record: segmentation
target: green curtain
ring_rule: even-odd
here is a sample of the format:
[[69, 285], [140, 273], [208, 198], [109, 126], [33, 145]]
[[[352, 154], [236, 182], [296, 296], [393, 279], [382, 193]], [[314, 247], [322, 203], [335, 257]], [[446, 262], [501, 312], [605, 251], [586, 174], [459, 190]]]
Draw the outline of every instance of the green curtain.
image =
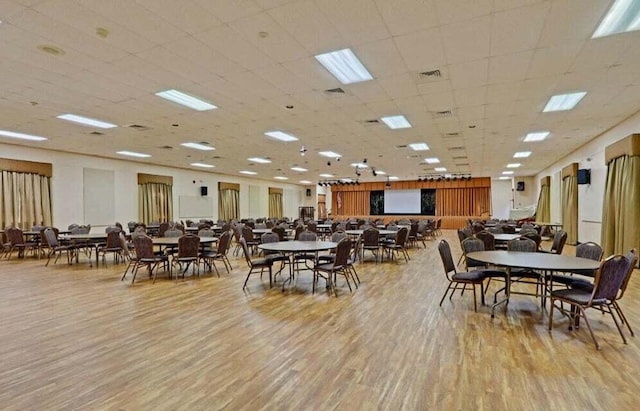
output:
[[536, 222], [550, 222], [550, 185], [546, 184], [541, 185], [541, 189], [536, 209]]
[[567, 239], [566, 243], [574, 245], [577, 244], [578, 232], [578, 201], [577, 178], [576, 176], [568, 176], [563, 178], [562, 183], [562, 195], [563, 205], [562, 209], [563, 229], [567, 234]]
[[233, 219], [237, 219], [239, 216], [239, 191], [234, 189], [224, 189], [219, 191], [219, 219], [226, 221], [229, 221]]
[[0, 227], [13, 226], [23, 229], [29, 229], [35, 225], [52, 225], [52, 215], [50, 189], [50, 177], [42, 176], [37, 174], [6, 171], [2, 171], [0, 177]]
[[625, 254], [632, 248], [640, 249], [640, 156], [621, 156], [611, 161], [608, 165], [604, 196], [601, 238], [602, 245], [605, 256], [616, 254]]
[[283, 218], [283, 197], [281, 193], [269, 193], [269, 218]]
[[147, 183], [143, 184], [139, 184], [139, 220], [147, 224], [153, 221], [166, 222], [173, 220], [173, 205], [172, 186], [160, 183]]

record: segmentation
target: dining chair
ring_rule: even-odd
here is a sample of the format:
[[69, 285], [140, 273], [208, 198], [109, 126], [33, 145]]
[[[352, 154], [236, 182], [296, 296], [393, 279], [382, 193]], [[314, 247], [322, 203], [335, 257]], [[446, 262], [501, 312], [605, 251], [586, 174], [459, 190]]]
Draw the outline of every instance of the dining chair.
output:
[[106, 268], [107, 265], [106, 262], [106, 255], [109, 253], [113, 254], [114, 262], [117, 262], [122, 255], [122, 247], [119, 236], [120, 230], [116, 229], [111, 231], [107, 233], [106, 243], [97, 247], [96, 252], [98, 253], [98, 257], [102, 254], [102, 261]]
[[[631, 262], [627, 257], [620, 255], [614, 255], [607, 258], [601, 265], [595, 276], [593, 290], [591, 291], [569, 288], [554, 290], [549, 294], [551, 300], [548, 329], [550, 333], [553, 327], [553, 316], [554, 308], [558, 308], [564, 315], [568, 316], [570, 321], [569, 330], [579, 327], [580, 318], [584, 318], [586, 324], [595, 346], [599, 350], [600, 346], [596, 338], [586, 313], [587, 308], [595, 308], [605, 314], [610, 314], [624, 343], [628, 343], [614, 314], [613, 304], [629, 272]], [[556, 305], [556, 302], [569, 304], [571, 309], [567, 312], [562, 305]]]
[[218, 277], [221, 277], [215, 263], [215, 261], [222, 261], [228, 274], [232, 268], [227, 256], [227, 254], [231, 241], [231, 231], [226, 231], [219, 237], [216, 250], [206, 249], [199, 255], [200, 259], [211, 268], [214, 269]]
[[558, 230], [554, 235], [552, 244], [550, 249], [539, 248], [539, 252], [554, 254], [562, 254], [563, 249], [567, 239], [567, 233], [562, 230]]
[[272, 269], [273, 261], [266, 258], [252, 260], [250, 256], [248, 247], [246, 242], [244, 238], [240, 238], [239, 242], [244, 254], [246, 262], [249, 268], [249, 272], [243, 285], [243, 290], [245, 289], [250, 276], [255, 273], [257, 269], [261, 269], [260, 270], [261, 279], [263, 273], [266, 268], [269, 274], [269, 285], [271, 289], [273, 282]]
[[[518, 291], [511, 291], [512, 294], [519, 294], [540, 296], [542, 305], [544, 304], [545, 292], [546, 291], [543, 274], [535, 270], [527, 268], [511, 268], [510, 272], [511, 284], [517, 283], [526, 284], [532, 284], [536, 286], [536, 290], [533, 294], [528, 292]], [[537, 252], [538, 247], [535, 241], [529, 238], [522, 236], [507, 242], [507, 251], [530, 252]]]
[[[405, 246], [408, 234], [408, 229], [405, 227], [403, 227], [398, 230], [395, 239], [392, 243], [382, 243], [383, 253], [386, 249], [390, 257], [393, 261], [393, 256], [402, 253], [406, 263], [410, 260], [408, 253]], [[381, 256], [381, 263], [383, 258], [384, 252]]]
[[185, 234], [178, 238], [178, 250], [172, 261], [172, 265], [177, 265], [181, 268], [184, 263], [184, 270], [182, 270], [183, 279], [189, 267], [189, 266], [193, 264], [192, 269], [192, 274], [195, 274], [197, 268], [199, 275], [199, 268], [198, 264], [199, 258], [200, 238], [198, 236], [191, 234]]
[[[474, 303], [474, 311], [477, 311], [476, 285], [480, 285], [481, 289], [481, 301], [484, 306], [484, 286], [485, 274], [479, 270], [475, 270], [464, 272], [458, 272], [454, 263], [449, 244], [444, 238], [438, 245], [438, 249], [448, 283], [448, 285], [440, 301], [440, 307], [451, 289], [450, 300], [457, 289], [461, 289], [461, 296], [469, 285], [473, 289]], [[457, 287], [462, 286], [462, 288]]]
[[341, 239], [336, 248], [335, 258], [333, 262], [315, 265], [314, 270], [314, 276], [313, 280], [312, 293], [315, 293], [316, 285], [319, 278], [324, 278], [336, 297], [338, 296], [337, 292], [336, 281], [338, 274], [343, 275], [351, 293], [352, 289], [349, 278], [352, 274], [348, 267], [349, 257], [352, 247], [352, 242], [348, 237]]
[[138, 269], [142, 267], [147, 267], [149, 273], [149, 277], [153, 276], [153, 283], [155, 284], [158, 270], [157, 269], [159, 264], [162, 263], [168, 268], [170, 278], [171, 276], [171, 266], [168, 262], [168, 256], [154, 253], [153, 246], [153, 241], [149, 236], [143, 235], [139, 235], [133, 238], [135, 254], [132, 258], [130, 265], [126, 269], [120, 281], [124, 281], [129, 269], [132, 268], [133, 277], [132, 278], [132, 284], [134, 284]]
[[72, 259], [74, 255], [75, 251], [75, 247], [71, 245], [63, 245], [59, 243], [57, 234], [55, 230], [51, 227], [47, 227], [42, 230], [42, 240], [46, 245], [48, 249], [46, 266], [48, 265], [52, 256], [56, 253], [56, 257], [53, 264], [57, 263], [57, 262], [62, 252], [65, 252], [67, 256], [67, 261], [69, 265], [72, 263]]
[[[596, 270], [571, 270], [573, 271], [563, 274], [552, 274], [549, 279], [548, 288], [552, 290], [554, 282], [568, 287], [578, 280], [591, 283], [591, 280], [587, 281], [583, 277], [587, 277], [594, 278]], [[596, 261], [600, 261], [603, 256], [603, 250], [601, 246], [594, 242], [586, 242], [578, 245], [575, 250], [575, 256], [578, 257], [590, 259]], [[575, 277], [575, 275], [580, 275], [581, 277]]]
[[361, 253], [361, 261], [364, 261], [365, 251], [369, 251], [373, 254], [375, 263], [377, 263], [382, 248], [380, 242], [380, 238], [379, 231], [375, 228], [368, 228], [363, 231], [361, 238], [362, 238]]

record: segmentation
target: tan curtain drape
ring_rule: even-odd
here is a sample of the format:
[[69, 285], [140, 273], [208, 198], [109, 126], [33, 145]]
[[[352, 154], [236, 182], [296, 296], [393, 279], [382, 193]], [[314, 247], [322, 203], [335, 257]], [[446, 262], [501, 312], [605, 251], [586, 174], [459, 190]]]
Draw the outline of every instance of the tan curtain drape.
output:
[[139, 220], [147, 224], [153, 221], [164, 222], [173, 221], [173, 205], [172, 186], [167, 184], [157, 183], [146, 183], [138, 185], [139, 189]]
[[365, 216], [370, 214], [370, 191], [337, 191], [332, 198], [332, 207], [334, 215], [349, 216]]
[[283, 197], [281, 193], [269, 193], [269, 218], [283, 218]]
[[541, 188], [539, 197], [536, 209], [536, 222], [550, 222], [550, 177], [544, 177], [541, 182]]
[[604, 196], [601, 239], [604, 255], [608, 256], [614, 254], [624, 254], [632, 248], [640, 249], [640, 156], [621, 156], [610, 161], [608, 165]]
[[0, 192], [3, 196], [0, 200], [0, 227], [13, 226], [25, 229], [29, 229], [35, 225], [52, 225], [52, 216], [50, 190], [50, 177], [40, 175], [31, 173], [26, 173], [7, 171], [2, 171], [0, 179]]
[[461, 188], [439, 189], [436, 192], [436, 215], [441, 216], [479, 216], [484, 212], [491, 209], [491, 195], [490, 188], [486, 187], [476, 187], [472, 188]]
[[219, 190], [219, 219], [227, 221], [239, 218], [239, 190], [228, 188]]
[[577, 176], [573, 175], [563, 177], [562, 184], [562, 217], [563, 229], [567, 234], [567, 239], [566, 243], [574, 245], [577, 244], [578, 234], [578, 199]]

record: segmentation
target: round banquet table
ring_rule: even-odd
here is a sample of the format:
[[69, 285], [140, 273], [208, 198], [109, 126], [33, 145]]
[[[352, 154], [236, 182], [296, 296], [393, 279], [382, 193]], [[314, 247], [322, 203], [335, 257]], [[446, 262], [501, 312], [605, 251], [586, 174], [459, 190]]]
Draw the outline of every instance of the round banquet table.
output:
[[[287, 254], [306, 253], [311, 252], [316, 253], [320, 251], [324, 251], [336, 248], [339, 243], [327, 241], [301, 241], [295, 240], [293, 241], [284, 241], [261, 244], [257, 247], [263, 250], [281, 252], [279, 253]], [[291, 281], [293, 277], [292, 264], [290, 264], [290, 278], [283, 283], [283, 292], [286, 282]], [[333, 280], [330, 277], [328, 280], [329, 286]]]
[[492, 317], [494, 317], [495, 309], [498, 305], [503, 304], [507, 305], [510, 297], [510, 274], [511, 268], [526, 268], [538, 270], [551, 271], [593, 270], [599, 268], [600, 262], [594, 260], [572, 256], [554, 254], [531, 252], [501, 251], [482, 251], [480, 252], [473, 252], [466, 255], [471, 259], [507, 268], [506, 273], [505, 299], [497, 302], [492, 306]]

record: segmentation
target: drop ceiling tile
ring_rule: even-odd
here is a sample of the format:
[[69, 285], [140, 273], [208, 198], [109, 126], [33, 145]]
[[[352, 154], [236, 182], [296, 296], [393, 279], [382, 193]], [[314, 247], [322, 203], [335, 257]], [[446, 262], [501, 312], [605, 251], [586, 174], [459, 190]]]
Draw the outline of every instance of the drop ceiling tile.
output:
[[491, 56], [497, 56], [530, 50], [535, 48], [539, 38], [545, 22], [545, 18], [548, 13], [551, 6], [549, 2], [527, 2], [532, 4], [524, 7], [520, 7], [501, 12], [497, 12], [493, 16], [491, 35]]
[[375, 0], [376, 4], [384, 21], [390, 32], [394, 36], [400, 35], [436, 27], [438, 24], [436, 9], [432, 1], [416, 0]]
[[305, 48], [310, 54], [314, 55], [334, 50], [342, 49], [351, 45], [335, 28], [333, 23], [326, 17], [316, 5], [313, 0], [302, 0], [304, 1], [291, 2], [279, 7], [269, 10], [268, 13]]
[[484, 59], [448, 65], [451, 83], [454, 89], [461, 89], [479, 86], [487, 84], [489, 76], [489, 58]]
[[377, 81], [389, 97], [394, 98], [401, 98], [415, 96], [419, 95], [418, 89], [412, 76], [408, 74], [401, 74], [388, 77], [380, 78]]
[[271, 58], [240, 36], [234, 30], [227, 26], [220, 26], [194, 35], [195, 38], [202, 42], [232, 61], [240, 65], [247, 70], [253, 70], [267, 65], [274, 64]]
[[439, 29], [430, 29], [393, 38], [401, 55], [408, 69], [414, 71], [424, 71], [436, 69], [445, 64], [445, 58], [440, 31]]
[[441, 27], [441, 34], [447, 63], [451, 64], [482, 59], [489, 55], [490, 48], [491, 18], [486, 16], [459, 23], [455, 23]]
[[440, 24], [444, 25], [469, 20], [477, 17], [489, 15], [492, 11], [493, 4], [493, 0], [449, 0], [444, 2], [436, 1], [435, 4]]
[[197, 4], [206, 9], [220, 20], [225, 23], [231, 22], [236, 20], [262, 11], [263, 9], [255, 0], [217, 0], [213, 2], [208, 0], [192, 0]]
[[338, 0], [318, 0], [314, 3], [330, 21], [341, 35], [350, 39], [349, 44], [344, 46], [352, 45], [357, 45], [387, 38], [391, 36], [374, 2], [370, 0], [352, 0], [348, 1]]
[[489, 83], [508, 82], [523, 80], [528, 70], [533, 54], [533, 50], [525, 52], [503, 55], [490, 58], [489, 67]]

